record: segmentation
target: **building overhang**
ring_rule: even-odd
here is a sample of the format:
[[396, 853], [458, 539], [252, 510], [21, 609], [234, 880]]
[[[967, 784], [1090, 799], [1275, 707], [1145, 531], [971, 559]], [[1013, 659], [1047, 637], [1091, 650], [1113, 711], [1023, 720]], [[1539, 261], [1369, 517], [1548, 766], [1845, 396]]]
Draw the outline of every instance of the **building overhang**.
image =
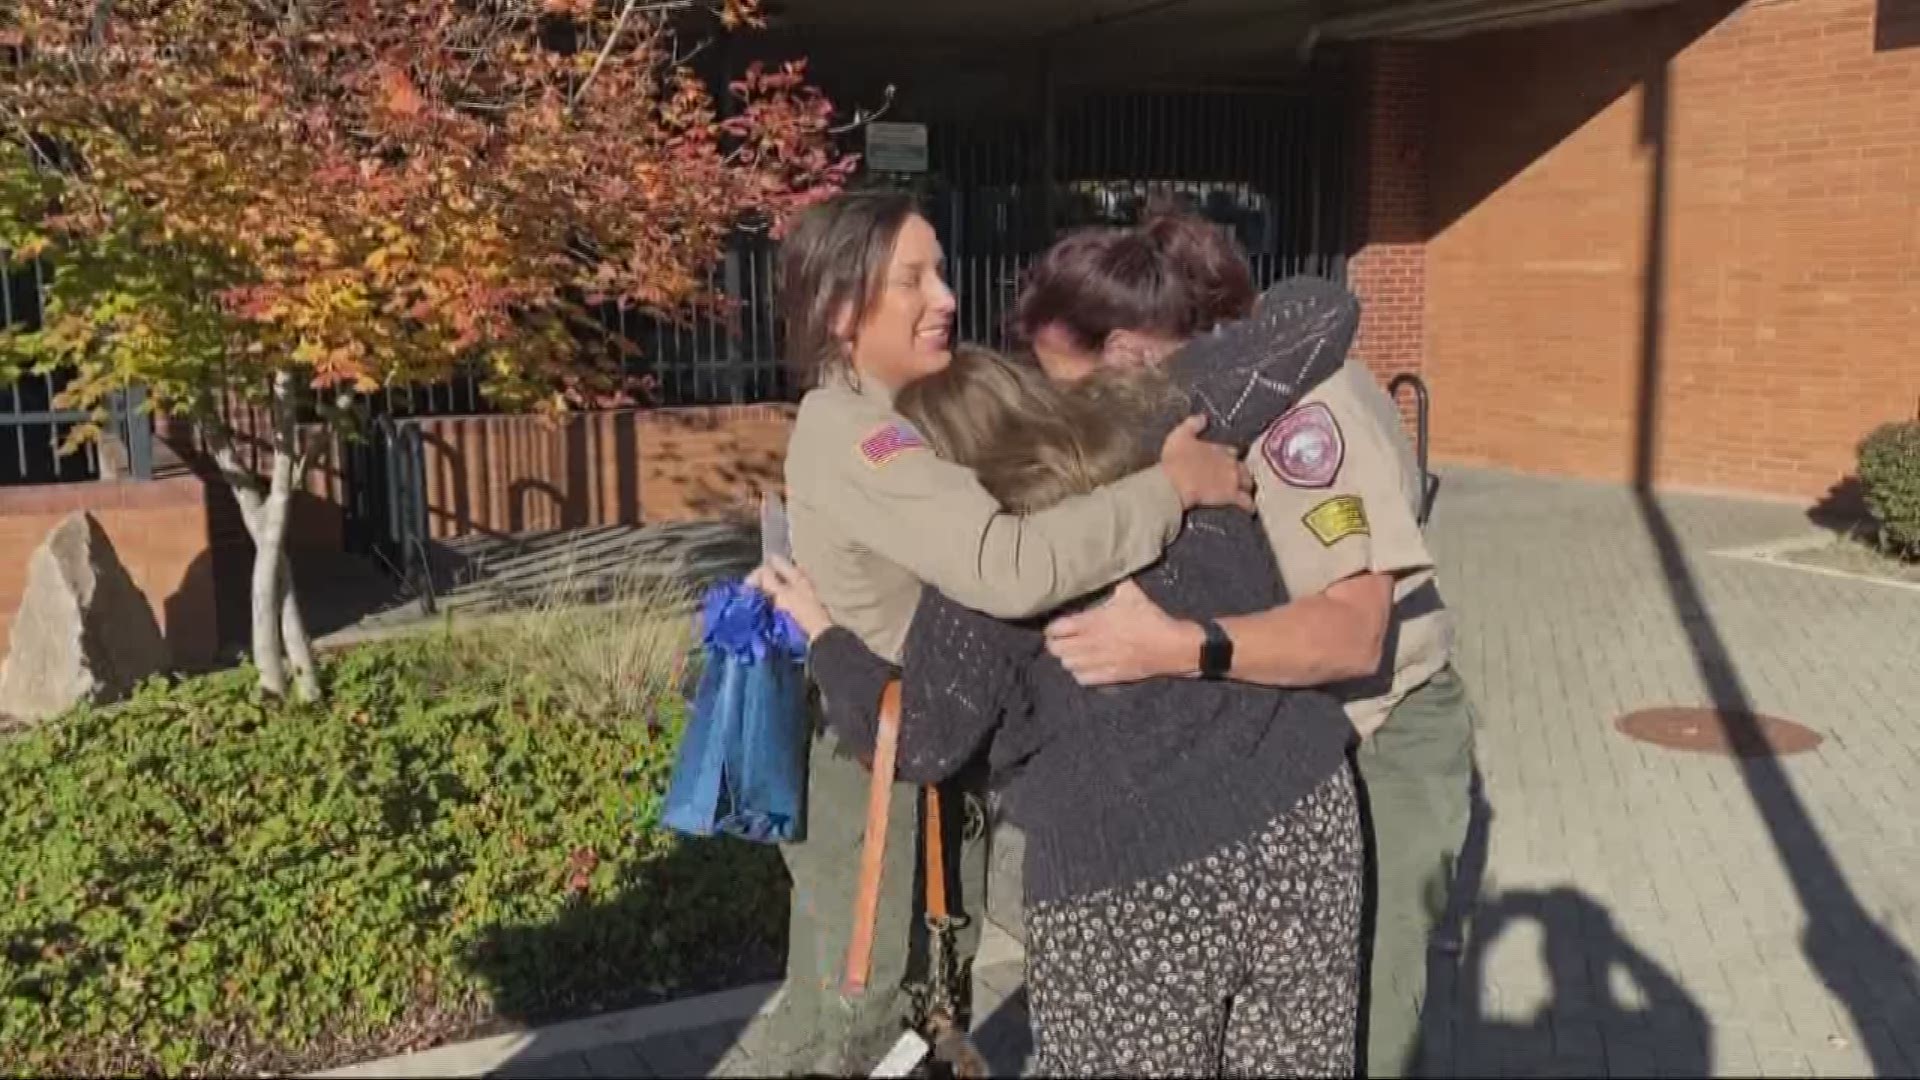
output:
[[1300, 67], [1321, 45], [1358, 40], [1432, 40], [1574, 19], [1628, 8], [1658, 6], [1675, 0], [919, 0], [768, 0], [771, 29], [817, 40], [929, 52], [1005, 50], [1009, 64], [1041, 52], [1067, 72], [1121, 74], [1132, 70], [1147, 78], [1214, 74], [1228, 78]]

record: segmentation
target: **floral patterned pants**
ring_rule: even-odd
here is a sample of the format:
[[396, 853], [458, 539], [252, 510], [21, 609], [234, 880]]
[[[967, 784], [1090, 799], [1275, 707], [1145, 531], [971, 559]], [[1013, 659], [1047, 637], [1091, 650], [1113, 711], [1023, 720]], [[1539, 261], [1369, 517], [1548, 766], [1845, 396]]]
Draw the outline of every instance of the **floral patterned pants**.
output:
[[1159, 877], [1078, 898], [1034, 905], [1028, 913], [1028, 983], [1036, 1048], [1035, 1071], [1041, 1076], [1351, 1076], [1355, 1063], [1363, 848], [1353, 779], [1346, 767], [1254, 836]]

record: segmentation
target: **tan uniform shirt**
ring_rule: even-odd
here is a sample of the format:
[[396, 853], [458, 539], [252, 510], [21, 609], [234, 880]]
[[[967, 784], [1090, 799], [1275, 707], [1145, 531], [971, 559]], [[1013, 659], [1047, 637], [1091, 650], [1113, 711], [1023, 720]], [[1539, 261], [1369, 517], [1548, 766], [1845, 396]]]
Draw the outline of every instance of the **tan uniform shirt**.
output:
[[971, 470], [938, 458], [891, 406], [890, 394], [867, 379], [864, 389], [838, 375], [802, 398], [785, 464], [793, 551], [837, 623], [856, 633], [875, 652], [897, 662], [922, 581], [965, 605], [1002, 619], [1033, 616], [1121, 579], [1151, 563], [1179, 531], [1184, 513], [1178, 494], [1162, 470], [1154, 468], [1032, 515], [1010, 514], [982, 487]]
[[1447, 663], [1452, 649], [1452, 617], [1439, 601], [1431, 556], [1418, 523], [1422, 483], [1415, 455], [1402, 431], [1398, 409], [1361, 362], [1353, 361], [1306, 396], [1269, 429], [1248, 459], [1256, 483], [1256, 500], [1288, 594], [1297, 599], [1320, 593], [1334, 583], [1365, 571], [1395, 575], [1394, 604], [1380, 673], [1331, 689], [1345, 697], [1350, 717], [1363, 738], [1379, 728], [1392, 708], [1410, 691], [1425, 683]]

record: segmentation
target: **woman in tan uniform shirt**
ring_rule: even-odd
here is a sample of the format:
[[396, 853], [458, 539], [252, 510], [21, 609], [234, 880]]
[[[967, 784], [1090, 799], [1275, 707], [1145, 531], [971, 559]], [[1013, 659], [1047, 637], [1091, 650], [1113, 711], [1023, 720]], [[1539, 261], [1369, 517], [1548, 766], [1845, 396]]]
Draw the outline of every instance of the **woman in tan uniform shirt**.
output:
[[[1251, 479], [1233, 451], [1197, 439], [1204, 422], [1190, 419], [1166, 439], [1159, 465], [1034, 515], [1009, 514], [982, 488], [971, 471], [940, 459], [890, 406], [894, 389], [950, 363], [954, 299], [943, 280], [939, 241], [908, 195], [888, 192], [845, 193], [804, 213], [782, 243], [780, 277], [789, 360], [816, 384], [802, 401], [785, 460], [793, 549], [834, 618], [881, 656], [896, 660], [923, 581], [992, 616], [1033, 616], [1132, 574], [1154, 561], [1178, 532], [1187, 507], [1250, 504]], [[783, 850], [794, 885], [786, 983], [764, 1049], [795, 1067], [838, 1071], [870, 1065], [896, 1036], [912, 1005], [905, 989], [912, 955], [917, 814], [910, 784], [897, 787], [892, 810], [869, 993], [850, 1016], [834, 991], [850, 927], [851, 900], [864, 821], [865, 771], [824, 730], [816, 736], [810, 763], [807, 837]], [[977, 915], [984, 895], [985, 863], [976, 808], [961, 856], [959, 905]], [[965, 973], [976, 934], [957, 943]]]

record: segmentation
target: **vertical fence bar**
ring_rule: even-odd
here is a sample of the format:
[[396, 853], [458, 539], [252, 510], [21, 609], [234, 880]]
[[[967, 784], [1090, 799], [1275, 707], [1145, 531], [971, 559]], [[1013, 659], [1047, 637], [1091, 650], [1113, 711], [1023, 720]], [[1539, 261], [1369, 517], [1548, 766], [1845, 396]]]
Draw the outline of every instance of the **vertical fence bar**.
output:
[[[43, 272], [43, 264], [38, 258], [33, 261], [34, 285], [35, 323], [43, 321], [46, 290]], [[59, 455], [60, 434], [57, 425], [49, 424], [47, 428], [49, 457], [56, 480], [61, 470]], [[54, 407], [53, 401], [56, 394], [52, 374], [42, 375], [46, 398], [45, 410], [52, 411]]]
[[153, 474], [153, 418], [144, 408], [147, 394], [143, 386], [133, 386], [122, 395], [122, 413], [124, 418], [125, 442], [128, 451], [130, 472], [135, 480], [150, 480]]
[[[27, 462], [25, 427], [16, 419], [23, 410], [21, 400], [21, 385], [17, 382], [8, 388], [12, 411], [16, 418], [14, 422], [14, 433], [16, 448], [16, 456], [22, 481], [26, 481], [30, 474]], [[4, 264], [0, 264], [0, 326], [12, 327], [16, 322], [13, 300], [14, 283]]]
[[[725, 336], [725, 362], [729, 375], [731, 402], [737, 405], [746, 402], [746, 361], [742, 354], [742, 340], [736, 326], [723, 325], [716, 319], [716, 329]], [[723, 290], [729, 301], [738, 303], [742, 295], [742, 273], [738, 244], [730, 244], [724, 257]]]

